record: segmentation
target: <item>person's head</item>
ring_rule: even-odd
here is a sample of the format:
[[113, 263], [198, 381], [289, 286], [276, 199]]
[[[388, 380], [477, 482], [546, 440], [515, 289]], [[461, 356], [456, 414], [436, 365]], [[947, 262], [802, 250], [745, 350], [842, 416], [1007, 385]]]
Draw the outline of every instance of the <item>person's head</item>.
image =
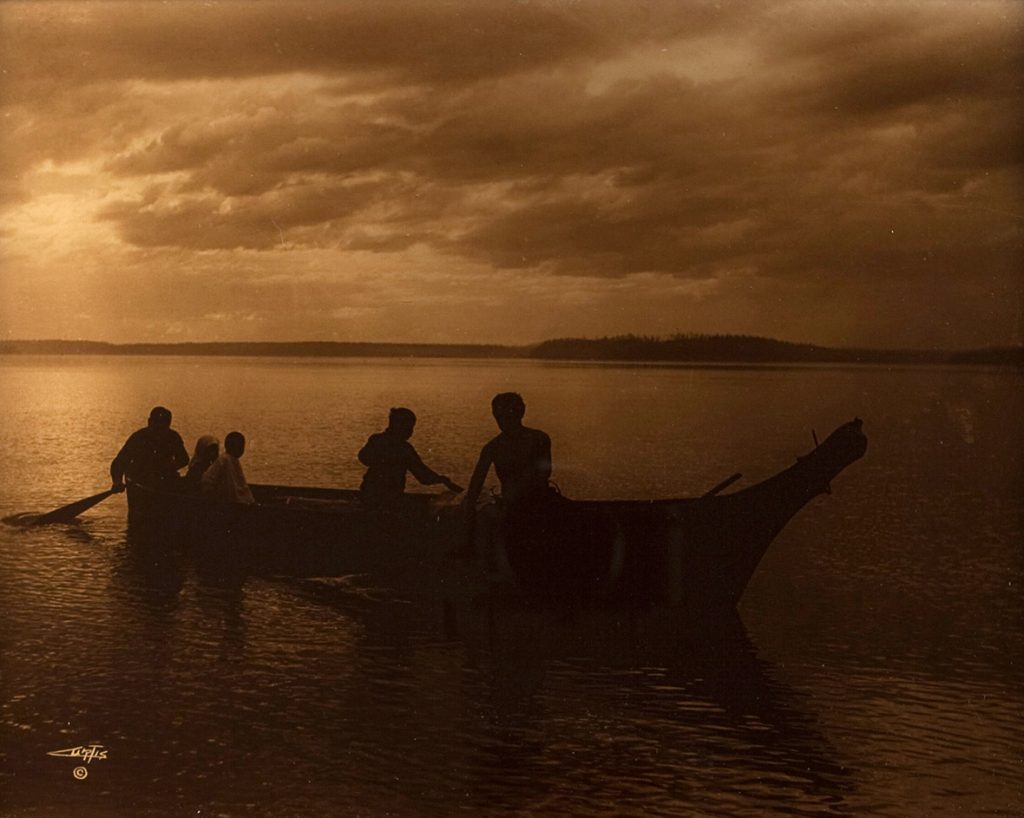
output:
[[503, 431], [515, 428], [521, 425], [526, 409], [524, 399], [517, 393], [511, 392], [497, 394], [492, 401], [492, 413], [499, 427]]
[[172, 414], [170, 410], [162, 406], [156, 406], [151, 410], [148, 420], [148, 426], [152, 428], [169, 429], [171, 425]]
[[416, 421], [416, 417], [412, 410], [402, 407], [397, 407], [390, 410], [389, 414], [388, 429], [399, 435], [404, 439], [408, 439], [412, 435]]
[[204, 462], [211, 462], [217, 458], [219, 454], [219, 441], [215, 436], [209, 435], [203, 435], [198, 440], [195, 447], [194, 458]]
[[239, 459], [244, 453], [246, 441], [244, 435], [236, 431], [232, 431], [226, 435], [224, 442], [224, 448], [226, 452]]

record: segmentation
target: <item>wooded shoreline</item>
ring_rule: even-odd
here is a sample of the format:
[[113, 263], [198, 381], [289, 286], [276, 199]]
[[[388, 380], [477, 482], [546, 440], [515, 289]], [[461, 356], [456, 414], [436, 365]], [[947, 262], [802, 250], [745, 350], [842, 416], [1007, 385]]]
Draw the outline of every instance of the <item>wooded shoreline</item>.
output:
[[0, 341], [1, 355], [94, 355], [179, 356], [450, 358], [519, 359], [581, 361], [690, 363], [851, 363], [874, 364], [980, 364], [1024, 367], [1024, 346], [960, 350], [899, 350], [836, 348], [788, 342], [754, 336], [730, 335], [678, 335], [667, 338], [629, 335], [594, 339], [578, 338], [554, 339], [530, 345], [439, 344], [314, 341], [290, 342], [207, 342], [118, 344], [77, 340], [22, 340]]

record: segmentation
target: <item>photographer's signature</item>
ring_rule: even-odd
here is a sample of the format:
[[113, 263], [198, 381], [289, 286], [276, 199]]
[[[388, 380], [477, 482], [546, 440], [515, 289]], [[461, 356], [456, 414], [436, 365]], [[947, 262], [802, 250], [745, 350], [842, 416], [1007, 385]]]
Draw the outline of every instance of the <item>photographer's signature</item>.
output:
[[[81, 759], [87, 765], [96, 760], [107, 760], [108, 752], [101, 744], [95, 743], [70, 748], [52, 751], [46, 754], [53, 756]], [[88, 770], [86, 766], [76, 766], [71, 773], [77, 780], [84, 780], [88, 775]]]

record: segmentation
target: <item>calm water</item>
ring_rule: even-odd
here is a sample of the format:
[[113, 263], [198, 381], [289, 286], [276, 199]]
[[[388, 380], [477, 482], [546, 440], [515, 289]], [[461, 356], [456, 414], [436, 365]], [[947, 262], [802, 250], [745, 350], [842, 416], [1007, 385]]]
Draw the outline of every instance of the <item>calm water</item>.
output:
[[[557, 481], [567, 496], [608, 498], [692, 495], [741, 470], [747, 485], [787, 465], [819, 436], [856, 414], [864, 418], [870, 451], [790, 524], [764, 559], [740, 607], [740, 621], [695, 631], [674, 612], [544, 611], [512, 605], [443, 607], [360, 590], [345, 579], [212, 575], [179, 556], [146, 552], [126, 540], [123, 496], [89, 511], [80, 525], [28, 530], [0, 527], [0, 815], [63, 816], [833, 815], [1024, 815], [1024, 695], [1023, 378], [1012, 371], [974, 369], [609, 367], [502, 362], [0, 357], [0, 515], [43, 510], [108, 487], [108, 460], [155, 403], [168, 404], [189, 447], [200, 434], [240, 428], [251, 441], [243, 462], [252, 481], [355, 487], [361, 472], [354, 453], [394, 405], [409, 405], [421, 416], [413, 441], [428, 464], [464, 482], [481, 444], [494, 432], [487, 405], [494, 392], [516, 388], [528, 399], [528, 422], [551, 432]], [[47, 751], [102, 742], [109, 758], [90, 762], [85, 781], [71, 775], [78, 762]]]

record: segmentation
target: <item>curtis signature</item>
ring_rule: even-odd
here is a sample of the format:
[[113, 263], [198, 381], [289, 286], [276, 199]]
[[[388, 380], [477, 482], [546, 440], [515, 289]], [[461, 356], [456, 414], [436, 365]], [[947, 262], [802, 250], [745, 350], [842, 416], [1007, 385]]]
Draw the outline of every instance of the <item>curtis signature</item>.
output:
[[[46, 754], [52, 756], [82, 759], [87, 765], [95, 760], [104, 760], [108, 758], [108, 752], [102, 744], [94, 743], [65, 749], [50, 751]], [[75, 778], [81, 780], [87, 777], [89, 771], [83, 766], [78, 766], [72, 771]]]

